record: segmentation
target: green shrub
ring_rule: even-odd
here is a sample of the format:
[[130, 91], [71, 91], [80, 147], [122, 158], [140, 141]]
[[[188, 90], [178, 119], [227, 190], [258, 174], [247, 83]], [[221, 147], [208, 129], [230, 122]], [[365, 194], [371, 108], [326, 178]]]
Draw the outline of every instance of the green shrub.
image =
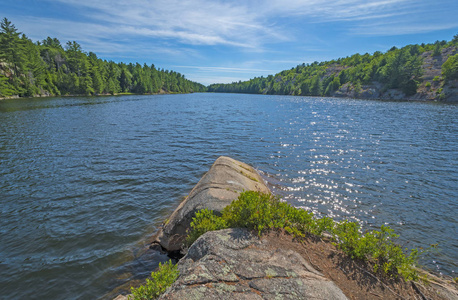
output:
[[436, 82], [440, 80], [440, 77], [439, 76], [435, 76], [433, 79], [434, 82]]
[[303, 237], [307, 234], [320, 236], [325, 231], [331, 233], [335, 245], [354, 259], [366, 260], [372, 263], [375, 272], [380, 271], [390, 276], [402, 275], [405, 279], [417, 279], [418, 275], [414, 267], [421, 253], [416, 249], [411, 250], [410, 254], [406, 255], [401, 247], [395, 243], [398, 237], [390, 227], [382, 225], [380, 231], [375, 230], [369, 231], [363, 234], [358, 223], [345, 220], [340, 222], [336, 222], [327, 216], [320, 219], [315, 218], [312, 213], [294, 207], [269, 194], [264, 194], [257, 192], [249, 191], [241, 193], [239, 197], [223, 209], [221, 217], [215, 215], [213, 211], [203, 210], [197, 213], [193, 219], [187, 241], [189, 245], [205, 232], [218, 229], [239, 227], [254, 230], [260, 235], [263, 231], [271, 229], [282, 229], [297, 237]]
[[374, 273], [381, 269], [385, 274], [392, 275], [400, 273], [407, 279], [417, 279], [417, 274], [413, 267], [417, 261], [419, 253], [417, 249], [413, 249], [409, 255], [405, 255], [401, 247], [395, 242], [399, 236], [388, 226], [382, 225], [380, 231], [372, 230], [361, 235], [359, 225], [353, 222], [343, 221], [337, 224], [333, 232], [335, 240], [338, 241], [337, 246], [353, 258], [371, 261], [374, 267]]
[[189, 246], [199, 237], [206, 232], [211, 231], [227, 228], [226, 222], [222, 218], [215, 215], [212, 210], [204, 209], [197, 212], [191, 223], [192, 230], [189, 232], [185, 243]]
[[179, 274], [176, 265], [172, 264], [171, 260], [163, 264], [160, 263], [158, 271], [151, 273], [151, 280], [146, 278], [146, 284], [141, 286], [137, 288], [131, 288], [132, 295], [134, 300], [155, 299], [165, 292], [166, 289], [173, 284], [177, 278]]
[[458, 79], [458, 53], [454, 55], [449, 57], [446, 62], [442, 65], [442, 74], [446, 79], [447, 81], [455, 79]]
[[240, 194], [239, 198], [223, 209], [223, 218], [231, 228], [236, 227], [242, 227], [256, 230], [260, 235], [263, 230], [278, 227], [282, 229], [287, 221], [281, 213], [281, 203], [278, 198], [276, 198], [269, 194], [262, 194], [251, 191]]
[[431, 87], [431, 83], [429, 82], [428, 81], [425, 85], [425, 87], [429, 89]]
[[407, 96], [411, 96], [417, 93], [418, 82], [414, 80], [410, 79], [412, 80], [409, 80], [405, 83], [401, 84], [401, 89]]

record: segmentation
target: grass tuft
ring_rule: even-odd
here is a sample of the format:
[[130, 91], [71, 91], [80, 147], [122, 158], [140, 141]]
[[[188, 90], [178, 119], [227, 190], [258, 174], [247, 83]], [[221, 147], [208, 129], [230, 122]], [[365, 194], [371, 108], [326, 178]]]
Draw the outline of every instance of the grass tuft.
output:
[[132, 296], [134, 297], [129, 299], [139, 300], [154, 299], [158, 298], [161, 294], [165, 292], [167, 288], [173, 284], [177, 278], [179, 274], [176, 265], [172, 264], [171, 260], [163, 264], [160, 263], [159, 266], [158, 271], [151, 273], [151, 279], [146, 279], [146, 284], [141, 286], [137, 288], [131, 288]]

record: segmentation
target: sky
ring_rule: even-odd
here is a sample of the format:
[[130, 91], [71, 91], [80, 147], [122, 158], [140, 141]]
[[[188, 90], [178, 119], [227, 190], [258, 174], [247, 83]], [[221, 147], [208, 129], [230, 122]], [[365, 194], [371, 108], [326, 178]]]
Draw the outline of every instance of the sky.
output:
[[227, 0], [129, 0], [0, 0], [0, 19], [6, 17], [22, 32], [35, 42], [50, 37], [59, 39], [63, 45], [68, 41], [75, 41], [81, 45], [84, 51], [96, 53], [99, 58], [118, 62], [146, 64], [182, 73], [186, 78], [207, 85], [214, 83], [226, 83], [274, 74], [301, 64], [335, 59], [361, 53], [385, 52], [393, 46], [401, 47], [409, 44], [432, 43], [438, 40], [451, 40], [458, 31], [458, 0], [377, 0], [373, 1], [355, 0], [262, 0], [231, 1]]

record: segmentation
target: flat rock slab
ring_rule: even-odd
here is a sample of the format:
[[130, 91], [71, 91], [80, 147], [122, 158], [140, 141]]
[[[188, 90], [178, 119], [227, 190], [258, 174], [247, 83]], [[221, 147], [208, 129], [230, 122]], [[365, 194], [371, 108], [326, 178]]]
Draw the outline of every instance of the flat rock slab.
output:
[[159, 299], [347, 299], [341, 290], [334, 284], [317, 271], [296, 252], [274, 247], [245, 229], [224, 229], [224, 230], [209, 232], [200, 237], [189, 249], [187, 254], [177, 264], [180, 274], [176, 282]]
[[259, 191], [265, 193], [271, 193], [259, 174], [250, 166], [244, 163], [228, 157], [220, 156], [214, 163], [210, 169], [201, 179], [188, 196], [177, 208], [163, 226], [153, 238], [153, 244], [157, 244], [168, 251], [179, 251], [182, 246], [192, 219], [197, 211], [205, 208], [213, 211], [219, 213], [234, 200], [238, 198], [239, 194], [244, 191]]

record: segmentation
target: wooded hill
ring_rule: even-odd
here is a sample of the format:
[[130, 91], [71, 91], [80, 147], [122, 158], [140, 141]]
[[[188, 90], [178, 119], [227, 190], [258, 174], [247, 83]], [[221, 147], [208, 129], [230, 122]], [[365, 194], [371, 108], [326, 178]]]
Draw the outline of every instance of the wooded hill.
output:
[[450, 41], [437, 41], [433, 44], [409, 45], [400, 49], [393, 47], [385, 53], [378, 51], [372, 54], [355, 54], [349, 57], [323, 62], [315, 62], [311, 64], [302, 64], [274, 75], [257, 77], [247, 81], [234, 82], [230, 84], [213, 84], [207, 87], [209, 92], [244, 93], [286, 95], [321, 96], [347, 97], [377, 99], [439, 100], [458, 101], [457, 89], [458, 85], [458, 34]]
[[92, 95], [126, 93], [146, 94], [166, 92], [180, 93], [201, 92], [206, 90], [205, 86], [186, 79], [182, 74], [172, 71], [156, 69], [154, 65], [127, 64], [99, 59], [94, 52], [85, 53], [77, 42], [69, 42], [63, 47], [58, 39], [49, 37], [40, 42], [33, 43], [26, 35], [19, 32], [11, 22], [4, 18], [0, 25], [0, 98], [15, 96]]

